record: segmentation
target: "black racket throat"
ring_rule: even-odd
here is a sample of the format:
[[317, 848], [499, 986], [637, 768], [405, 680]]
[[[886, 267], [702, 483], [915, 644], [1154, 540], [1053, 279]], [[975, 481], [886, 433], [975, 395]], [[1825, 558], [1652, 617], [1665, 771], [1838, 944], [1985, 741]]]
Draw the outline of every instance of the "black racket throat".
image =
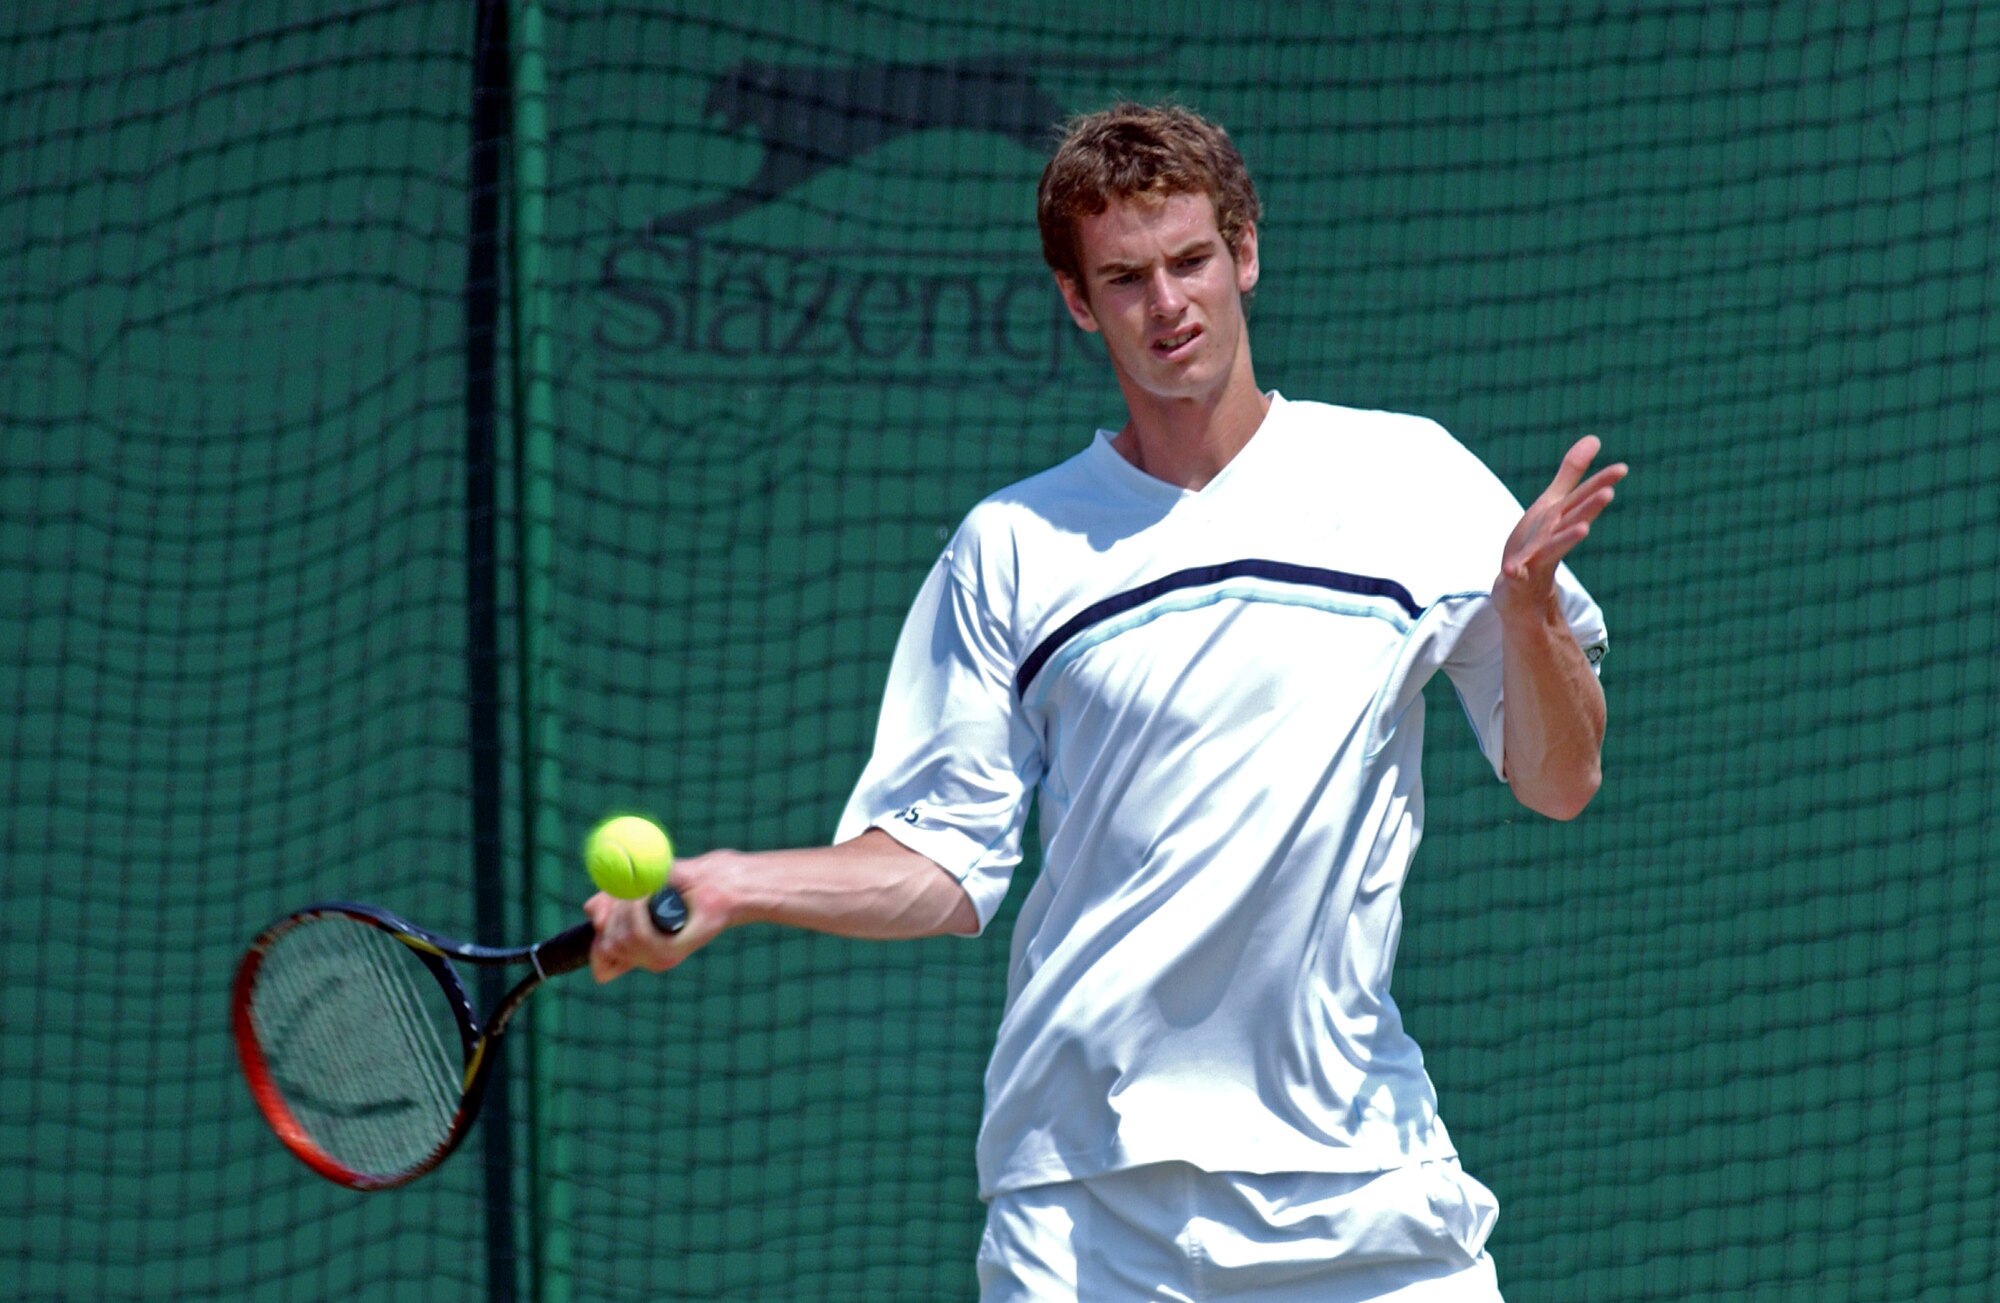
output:
[[[394, 1188], [425, 1174], [449, 1156], [476, 1118], [501, 1035], [526, 999], [545, 981], [587, 965], [595, 932], [586, 922], [529, 947], [485, 947], [427, 931], [373, 905], [328, 901], [280, 919], [258, 935], [239, 965], [232, 991], [232, 1027], [243, 1070], [256, 1104], [282, 1143], [311, 1168], [334, 1182], [359, 1190]], [[453, 960], [484, 967], [526, 966], [529, 971], [480, 1017]], [[648, 914], [663, 933], [679, 932], [687, 923], [686, 905], [669, 887], [649, 900]]]

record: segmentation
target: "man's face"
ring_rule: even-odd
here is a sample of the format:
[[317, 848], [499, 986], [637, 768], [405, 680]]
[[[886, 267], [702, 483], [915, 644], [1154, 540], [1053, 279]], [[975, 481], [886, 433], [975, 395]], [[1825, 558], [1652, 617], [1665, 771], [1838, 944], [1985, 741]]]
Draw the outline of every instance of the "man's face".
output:
[[1233, 251], [1218, 230], [1212, 199], [1201, 193], [1179, 193], [1164, 198], [1113, 199], [1102, 213], [1083, 219], [1077, 230], [1081, 282], [1058, 274], [1058, 283], [1072, 317], [1081, 328], [1103, 334], [1113, 367], [1130, 401], [1142, 394], [1162, 399], [1205, 399], [1219, 393], [1248, 354], [1242, 300], [1258, 281], [1256, 229], [1247, 226]]

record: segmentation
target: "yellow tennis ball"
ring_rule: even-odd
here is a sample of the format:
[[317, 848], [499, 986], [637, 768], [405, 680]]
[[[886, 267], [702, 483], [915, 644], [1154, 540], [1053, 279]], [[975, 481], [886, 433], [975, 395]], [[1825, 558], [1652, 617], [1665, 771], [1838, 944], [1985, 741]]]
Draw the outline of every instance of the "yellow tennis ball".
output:
[[655, 822], [639, 816], [628, 815], [612, 818], [598, 825], [587, 837], [583, 850], [584, 863], [593, 882], [604, 892], [620, 899], [637, 899], [650, 896], [666, 885], [673, 862], [673, 850], [667, 834]]

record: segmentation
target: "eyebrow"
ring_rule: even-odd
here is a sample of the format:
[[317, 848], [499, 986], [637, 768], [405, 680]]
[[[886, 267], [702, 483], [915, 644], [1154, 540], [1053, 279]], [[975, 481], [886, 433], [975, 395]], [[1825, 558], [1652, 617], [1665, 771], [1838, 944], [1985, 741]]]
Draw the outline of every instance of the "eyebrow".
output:
[[[1205, 235], [1195, 238], [1184, 244], [1169, 250], [1166, 256], [1168, 261], [1177, 261], [1197, 253], [1212, 250], [1218, 242], [1217, 237]], [[1147, 264], [1140, 262], [1108, 261], [1098, 265], [1094, 271], [1100, 276], [1111, 275], [1141, 269]]]

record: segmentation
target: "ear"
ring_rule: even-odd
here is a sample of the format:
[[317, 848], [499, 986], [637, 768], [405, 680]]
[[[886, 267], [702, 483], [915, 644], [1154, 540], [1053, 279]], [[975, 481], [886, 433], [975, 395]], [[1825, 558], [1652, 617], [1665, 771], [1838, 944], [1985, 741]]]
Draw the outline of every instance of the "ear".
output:
[[1247, 295], [1255, 288], [1259, 278], [1258, 243], [1255, 223], [1246, 223], [1237, 241], [1235, 252], [1235, 264], [1239, 293]]
[[1076, 325], [1085, 332], [1096, 333], [1099, 328], [1086, 296], [1074, 279], [1062, 272], [1055, 272], [1054, 276], [1066, 307]]

